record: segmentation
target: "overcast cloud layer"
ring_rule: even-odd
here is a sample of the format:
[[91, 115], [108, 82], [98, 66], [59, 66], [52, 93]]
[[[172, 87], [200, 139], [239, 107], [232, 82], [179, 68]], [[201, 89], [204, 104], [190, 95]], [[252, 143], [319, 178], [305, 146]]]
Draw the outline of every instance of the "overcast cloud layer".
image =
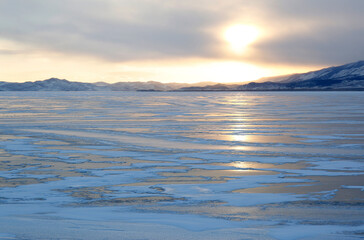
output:
[[[364, 59], [364, 0], [358, 0], [198, 0], [132, 0], [0, 0], [0, 38], [27, 45], [26, 51], [51, 51], [75, 55], [95, 56], [111, 62], [152, 59], [200, 58], [223, 59], [231, 59], [254, 63], [311, 64], [327, 65], [344, 63]], [[224, 25], [237, 23], [257, 25], [268, 33], [253, 45], [254, 54], [237, 57], [223, 51], [224, 43], [219, 32]], [[18, 50], [4, 49], [0, 48], [0, 54], [19, 54]]]

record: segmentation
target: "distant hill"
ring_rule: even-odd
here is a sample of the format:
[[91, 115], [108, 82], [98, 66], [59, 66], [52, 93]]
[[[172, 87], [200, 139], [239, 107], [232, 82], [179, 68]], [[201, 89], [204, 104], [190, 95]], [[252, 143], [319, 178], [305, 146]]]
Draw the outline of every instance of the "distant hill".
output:
[[261, 79], [255, 82], [251, 82], [247, 84], [218, 84], [210, 82], [205, 82], [193, 84], [181, 83], [162, 83], [153, 81], [145, 82], [120, 82], [111, 84], [103, 82], [91, 83], [73, 82], [63, 79], [53, 78], [41, 81], [18, 83], [4, 82], [0, 82], [0, 91], [292, 91], [317, 90], [321, 91], [338, 90], [364, 90], [364, 60], [340, 66], [331, 67], [305, 73], [271, 77]]
[[94, 91], [98, 90], [98, 87], [90, 83], [72, 82], [55, 78], [51, 78], [43, 81], [28, 82], [20, 83], [0, 82], [0, 91]]
[[40, 81], [19, 83], [5, 82], [0, 82], [0, 91], [169, 91], [179, 89], [184, 87], [197, 86], [205, 86], [214, 83], [210, 82], [205, 82], [192, 84], [176, 83], [162, 83], [153, 81], [145, 82], [120, 82], [111, 84], [103, 82], [91, 83], [73, 82], [63, 79], [51, 78], [46, 80]]

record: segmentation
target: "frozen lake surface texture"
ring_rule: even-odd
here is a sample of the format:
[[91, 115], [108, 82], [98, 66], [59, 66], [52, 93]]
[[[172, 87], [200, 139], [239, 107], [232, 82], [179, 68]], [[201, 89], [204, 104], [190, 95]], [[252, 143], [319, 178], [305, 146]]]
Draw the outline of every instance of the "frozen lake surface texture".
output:
[[362, 92], [207, 92], [176, 93], [149, 92], [0, 92], [0, 239], [250, 239], [364, 239], [364, 97]]

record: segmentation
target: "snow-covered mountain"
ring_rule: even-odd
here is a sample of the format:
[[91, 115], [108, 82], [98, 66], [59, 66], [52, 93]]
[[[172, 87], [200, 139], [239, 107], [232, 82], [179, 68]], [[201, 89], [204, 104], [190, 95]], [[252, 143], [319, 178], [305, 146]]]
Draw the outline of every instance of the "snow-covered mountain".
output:
[[268, 78], [266, 82], [258, 83], [251, 83], [239, 86], [239, 90], [255, 89], [270, 90], [270, 89], [275, 90], [359, 90], [364, 89], [364, 60], [352, 63], [333, 67], [326, 68], [316, 71], [312, 71], [307, 73], [295, 74], [287, 76]]
[[310, 72], [302, 74], [296, 74], [289, 76], [279, 82], [287, 82], [285, 83], [292, 82], [303, 81], [315, 79], [346, 79], [344, 80], [351, 79], [356, 79], [360, 78], [360, 79], [364, 77], [364, 61], [359, 61], [357, 62], [348, 64], [340, 66], [325, 68], [321, 70], [315, 71]]
[[289, 90], [293, 91], [302, 90], [364, 90], [364, 60], [340, 66], [331, 67], [316, 71], [306, 73], [283, 76], [279, 76], [264, 78], [257, 81], [241, 85], [226, 85], [222, 84], [196, 88], [194, 87], [182, 88], [181, 91], [264, 91]]

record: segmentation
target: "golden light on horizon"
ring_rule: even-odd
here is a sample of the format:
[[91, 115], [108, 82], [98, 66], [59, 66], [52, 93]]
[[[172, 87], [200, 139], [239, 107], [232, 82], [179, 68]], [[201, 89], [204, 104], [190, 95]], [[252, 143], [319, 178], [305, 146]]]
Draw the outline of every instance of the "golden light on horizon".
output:
[[224, 34], [224, 38], [230, 45], [231, 49], [234, 53], [239, 54], [243, 53], [247, 46], [256, 41], [260, 34], [260, 32], [258, 28], [254, 26], [248, 25], [237, 24], [229, 27], [225, 30]]

